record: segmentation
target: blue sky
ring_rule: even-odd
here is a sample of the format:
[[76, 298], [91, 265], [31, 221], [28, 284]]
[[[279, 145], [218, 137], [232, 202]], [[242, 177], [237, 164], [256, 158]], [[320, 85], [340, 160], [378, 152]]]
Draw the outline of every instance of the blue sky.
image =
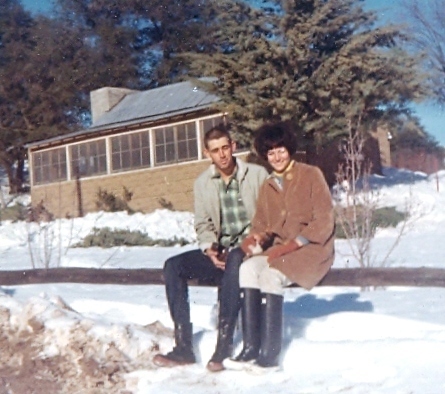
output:
[[[415, 110], [427, 132], [434, 136], [441, 145], [445, 146], [445, 110], [440, 108], [436, 105], [430, 104], [423, 104], [421, 105], [416, 105]], [[380, 19], [395, 23], [400, 23], [403, 21], [399, 6], [402, 0], [365, 0], [365, 8], [376, 10]], [[23, 4], [30, 10], [34, 12], [42, 12], [49, 10], [51, 6], [51, 0], [22, 0]], [[430, 0], [424, 0], [426, 6]]]
[[22, 4], [28, 9], [33, 12], [39, 12], [44, 11], [42, 12], [49, 10], [51, 7], [51, 1], [49, 0], [22, 0]]

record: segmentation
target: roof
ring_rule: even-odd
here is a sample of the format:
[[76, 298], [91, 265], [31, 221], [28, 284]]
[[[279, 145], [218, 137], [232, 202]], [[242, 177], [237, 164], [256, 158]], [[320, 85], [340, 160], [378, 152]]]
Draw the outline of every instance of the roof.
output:
[[186, 81], [141, 92], [137, 92], [126, 95], [118, 104], [109, 111], [100, 117], [93, 126], [96, 128], [100, 126], [107, 126], [119, 123], [145, 120], [155, 117], [166, 117], [187, 111], [194, 110], [209, 106], [219, 101], [218, 97], [201, 89], [195, 84], [190, 81]]
[[[44, 140], [29, 143], [25, 147], [34, 147], [42, 144], [46, 144], [94, 133], [104, 130], [109, 130], [129, 126], [136, 124], [145, 123], [175, 116], [189, 113], [207, 108], [221, 100], [216, 95], [209, 93], [191, 81], [187, 81], [139, 92], [133, 92], [127, 95], [109, 111], [102, 115], [90, 128], [59, 136]], [[209, 79], [202, 79], [205, 81]]]

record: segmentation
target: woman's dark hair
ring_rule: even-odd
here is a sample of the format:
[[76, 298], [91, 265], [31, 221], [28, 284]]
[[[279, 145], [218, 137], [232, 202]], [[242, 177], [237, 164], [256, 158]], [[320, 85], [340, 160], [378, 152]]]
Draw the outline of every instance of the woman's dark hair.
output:
[[285, 147], [288, 151], [290, 155], [293, 155], [297, 149], [297, 145], [296, 136], [291, 127], [290, 121], [282, 121], [271, 124], [265, 124], [258, 129], [255, 134], [254, 147], [258, 155], [267, 161], [267, 152], [272, 149], [280, 147]]

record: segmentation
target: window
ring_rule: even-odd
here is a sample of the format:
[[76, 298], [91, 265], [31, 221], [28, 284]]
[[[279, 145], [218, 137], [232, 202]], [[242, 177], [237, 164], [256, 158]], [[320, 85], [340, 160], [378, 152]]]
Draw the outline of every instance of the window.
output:
[[116, 173], [154, 166], [160, 166], [174, 163], [198, 160], [201, 156], [200, 146], [202, 133], [225, 121], [225, 117], [219, 115], [213, 117], [141, 131], [136, 131], [109, 137], [110, 144], [108, 153], [105, 137], [92, 141], [68, 145], [68, 148], [56, 148], [45, 151], [33, 153], [33, 184], [44, 184], [68, 179], [68, 161], [70, 164], [70, 179], [108, 174], [108, 162], [111, 167], [110, 171]]
[[155, 152], [155, 165], [159, 165], [183, 161], [198, 159], [198, 143], [195, 122], [190, 122], [188, 123], [165, 127], [154, 130]]
[[111, 151], [112, 171], [117, 172], [137, 168], [141, 168], [150, 166], [150, 157], [149, 134], [148, 130], [143, 132], [122, 135], [111, 138]]
[[212, 118], [204, 119], [200, 121], [200, 126], [203, 136], [209, 130], [213, 127], [218, 125], [222, 123], [226, 123], [225, 121], [225, 117], [223, 116], [218, 116]]
[[33, 153], [33, 158], [32, 162], [33, 168], [33, 184], [39, 184], [50, 183], [59, 181], [63, 181], [67, 179], [67, 167], [66, 152], [65, 148], [58, 148], [45, 151]]
[[106, 149], [105, 139], [73, 145], [70, 147], [71, 163], [71, 173], [73, 178], [80, 176], [89, 176], [103, 174], [107, 172]]

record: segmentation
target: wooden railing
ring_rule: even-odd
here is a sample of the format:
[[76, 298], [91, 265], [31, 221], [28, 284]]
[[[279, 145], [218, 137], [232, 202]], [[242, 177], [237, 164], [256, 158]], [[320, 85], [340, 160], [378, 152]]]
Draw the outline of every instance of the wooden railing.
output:
[[[84, 268], [54, 268], [50, 269], [16, 270], [12, 271], [0, 271], [0, 286], [51, 283], [78, 283], [101, 284], [132, 285], [164, 285], [162, 269], [106, 269]], [[317, 286], [341, 286], [362, 287], [405, 286], [428, 287], [445, 287], [445, 269], [420, 267], [420, 268], [333, 268]], [[191, 281], [191, 285], [204, 286], [214, 286], [215, 283]]]

